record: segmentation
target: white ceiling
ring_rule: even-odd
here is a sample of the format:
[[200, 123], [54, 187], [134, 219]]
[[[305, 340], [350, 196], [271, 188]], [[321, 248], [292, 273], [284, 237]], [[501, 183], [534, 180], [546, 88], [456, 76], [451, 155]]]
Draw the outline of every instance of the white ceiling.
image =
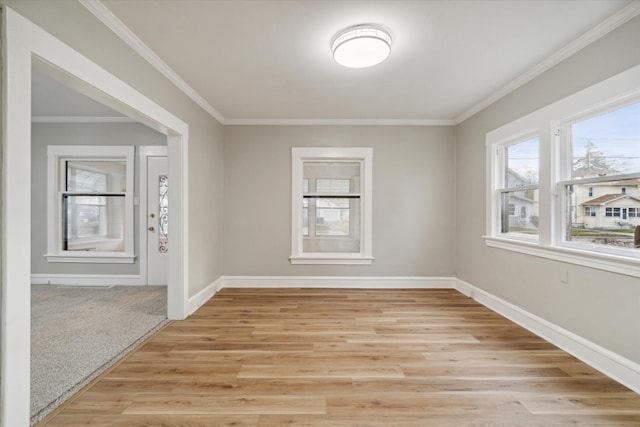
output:
[[[140, 0], [136, 1], [102, 0], [101, 4], [130, 30], [208, 104], [211, 111], [225, 122], [293, 120], [379, 120], [454, 121], [469, 114], [477, 106], [506, 87], [514, 87], [513, 82], [629, 4], [630, 0], [553, 0], [381, 1], [273, 0], [255, 1], [233, 0]], [[335, 33], [346, 27], [364, 23], [377, 23], [389, 28], [393, 38], [392, 52], [388, 60], [377, 66], [365, 69], [346, 69], [333, 61], [329, 45]]]

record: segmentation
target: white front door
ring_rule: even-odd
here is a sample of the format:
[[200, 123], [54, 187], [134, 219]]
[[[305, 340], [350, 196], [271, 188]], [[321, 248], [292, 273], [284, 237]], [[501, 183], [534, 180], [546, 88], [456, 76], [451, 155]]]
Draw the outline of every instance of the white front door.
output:
[[169, 217], [168, 194], [169, 189], [168, 172], [168, 156], [148, 156], [147, 161], [147, 201], [146, 205], [147, 251], [147, 285], [167, 285], [167, 277], [168, 252], [171, 243], [169, 239]]

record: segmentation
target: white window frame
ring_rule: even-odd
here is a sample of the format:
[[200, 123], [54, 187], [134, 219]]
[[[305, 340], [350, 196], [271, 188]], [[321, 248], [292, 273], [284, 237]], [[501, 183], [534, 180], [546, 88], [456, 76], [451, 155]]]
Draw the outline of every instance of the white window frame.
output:
[[[291, 264], [334, 264], [367, 265], [372, 264], [374, 258], [372, 254], [372, 182], [373, 150], [369, 147], [293, 147], [291, 152], [292, 156], [292, 206], [291, 253], [290, 260]], [[306, 254], [303, 250], [303, 234], [302, 230], [303, 222], [303, 163], [308, 162], [331, 162], [333, 161], [353, 161], [361, 163], [360, 188], [361, 211], [360, 226], [360, 251], [356, 253], [322, 253], [316, 252]]]
[[[554, 142], [558, 148], [557, 182], [555, 191], [558, 196], [558, 204], [555, 214], [555, 220], [558, 225], [555, 230], [554, 242], [560, 247], [592, 252], [597, 254], [617, 256], [637, 260], [640, 269], [640, 251], [607, 246], [565, 241], [564, 231], [570, 226], [564, 214], [564, 206], [568, 203], [566, 199], [566, 186], [573, 184], [585, 185], [640, 178], [640, 172], [629, 174], [608, 175], [600, 177], [594, 177], [579, 179], [572, 179], [572, 156], [570, 151], [571, 141], [571, 126], [575, 123], [582, 121], [623, 108], [631, 104], [640, 103], [640, 87], [625, 94], [596, 102], [577, 112], [569, 115], [563, 119], [551, 122], [551, 126], [554, 131]], [[622, 208], [615, 207], [605, 207], [604, 218], [622, 218]], [[611, 211], [611, 215], [607, 215], [607, 210]]]
[[[133, 146], [48, 146], [48, 163], [47, 172], [48, 176], [47, 195], [47, 252], [45, 256], [48, 262], [57, 263], [131, 263], [135, 262], [134, 243], [134, 161], [135, 151]], [[67, 160], [98, 160], [102, 161], [117, 160], [126, 162], [126, 188], [124, 192], [125, 214], [124, 220], [125, 226], [124, 234], [125, 246], [124, 252], [97, 251], [63, 251], [62, 246], [62, 210], [61, 183], [66, 179], [65, 172], [61, 167], [62, 162]]]
[[[493, 189], [492, 194], [488, 202], [491, 203], [491, 213], [495, 212], [498, 214], [493, 216], [489, 225], [491, 235], [502, 236], [510, 236], [507, 238], [535, 242], [539, 239], [537, 235], [531, 235], [515, 233], [502, 233], [502, 193], [506, 192], [535, 190], [539, 190], [539, 184], [515, 187], [507, 187], [506, 176], [506, 149], [510, 146], [530, 140], [538, 137], [540, 145], [540, 137], [537, 129], [523, 132], [513, 136], [496, 141], [491, 146], [488, 154], [488, 160], [491, 166], [492, 174], [491, 184]], [[508, 216], [516, 216], [520, 217], [520, 212], [517, 210], [515, 205], [510, 204], [506, 207]]]
[[[535, 256], [636, 277], [640, 277], [640, 252], [600, 245], [563, 241], [563, 235], [567, 222], [564, 207], [566, 193], [564, 186], [568, 183], [572, 168], [569, 150], [567, 126], [576, 121], [606, 113], [607, 109], [611, 111], [640, 99], [640, 69], [639, 65], [487, 133], [486, 140], [487, 194], [486, 230], [485, 241], [487, 246], [513, 251]], [[507, 141], [516, 139], [537, 130], [540, 139], [539, 214], [538, 240], [534, 241], [499, 233], [500, 212], [497, 196], [501, 183], [498, 173], [502, 173], [495, 155], [497, 149]], [[610, 180], [615, 176], [609, 176], [579, 180], [582, 185]], [[618, 179], [636, 177], [640, 174], [616, 175]]]

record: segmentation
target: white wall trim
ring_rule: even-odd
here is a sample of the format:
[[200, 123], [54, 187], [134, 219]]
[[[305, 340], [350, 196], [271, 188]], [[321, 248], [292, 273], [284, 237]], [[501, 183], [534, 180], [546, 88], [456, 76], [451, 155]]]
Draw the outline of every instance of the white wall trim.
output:
[[185, 94], [214, 118], [224, 125], [225, 118], [199, 94], [189, 85], [167, 64], [118, 18], [103, 4], [98, 0], [79, 0], [79, 2], [93, 14], [98, 19], [123, 40], [126, 44], [147, 61], [177, 87]]
[[193, 296], [189, 298], [187, 305], [187, 310], [188, 316], [192, 314], [201, 306], [210, 299], [223, 287], [222, 284], [224, 279], [221, 277], [211, 283]]
[[89, 254], [83, 252], [76, 254], [55, 253], [53, 254], [43, 254], [49, 263], [97, 263], [120, 264], [134, 264], [136, 257], [134, 254], [129, 255], [126, 254], [120, 255], [108, 252], [103, 252], [85, 251]]
[[488, 292], [457, 278], [455, 287], [458, 291], [470, 297], [499, 314], [539, 336], [634, 391], [640, 394], [640, 365], [542, 318], [535, 315]]
[[69, 285], [74, 286], [141, 286], [145, 284], [140, 275], [123, 275], [75, 274], [31, 274], [31, 284]]
[[221, 282], [221, 288], [336, 288], [367, 289], [412, 289], [416, 288], [425, 289], [454, 289], [457, 280], [453, 277], [378, 277], [356, 276], [223, 276]]
[[32, 116], [32, 123], [138, 123], [137, 121], [129, 117], [111, 116]]
[[635, 1], [630, 4], [568, 44], [555, 52], [550, 56], [496, 91], [483, 100], [456, 117], [453, 121], [455, 125], [459, 124], [520, 87], [526, 84], [574, 54], [627, 22], [640, 14], [640, 2]]
[[227, 125], [290, 125], [294, 126], [315, 125], [326, 125], [361, 126], [365, 125], [394, 126], [452, 126], [456, 124], [454, 120], [446, 119], [246, 119], [238, 118], [234, 119], [226, 118], [224, 124]]

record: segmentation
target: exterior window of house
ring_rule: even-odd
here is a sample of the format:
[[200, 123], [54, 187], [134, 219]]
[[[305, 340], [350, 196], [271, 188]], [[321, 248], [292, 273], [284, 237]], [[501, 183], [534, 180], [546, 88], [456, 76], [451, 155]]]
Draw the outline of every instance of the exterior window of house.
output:
[[[640, 91], [637, 84], [640, 79], [640, 67], [635, 67], [488, 132], [486, 138], [487, 191], [485, 241], [487, 246], [503, 249], [640, 278], [640, 248], [634, 246], [634, 231], [640, 224]], [[539, 160], [538, 168], [522, 165], [527, 161]], [[527, 218], [512, 213], [520, 213], [522, 205], [527, 207]], [[539, 157], [530, 154], [539, 151]]]
[[292, 251], [290, 259], [293, 264], [371, 264], [372, 260], [371, 240], [372, 148], [326, 148], [292, 148]]
[[[562, 237], [564, 242], [580, 245], [601, 246], [603, 250], [627, 248], [633, 249], [633, 229], [640, 221], [629, 215], [631, 209], [637, 209], [640, 205], [637, 189], [640, 185], [640, 113], [640, 101], [609, 106], [562, 124], [560, 128], [561, 139], [567, 148], [570, 167], [565, 174], [568, 179], [560, 183], [564, 190], [563, 209], [565, 213], [567, 226]], [[599, 218], [576, 216], [574, 212], [581, 212], [586, 205], [604, 206], [605, 216]], [[586, 188], [597, 187], [599, 196], [595, 198], [589, 196]], [[589, 228], [588, 234], [583, 230]]]
[[520, 218], [523, 219], [527, 218], [527, 211], [526, 206], [521, 206], [520, 211]]
[[538, 231], [538, 201], [539, 161], [539, 137], [531, 135], [527, 137], [510, 140], [500, 145], [496, 151], [496, 160], [500, 165], [500, 173], [498, 178], [501, 182], [500, 187], [497, 191], [497, 202], [502, 213], [499, 226], [502, 234], [527, 238], [536, 238]]
[[621, 213], [620, 208], [614, 208], [609, 207], [605, 208], [605, 216], [608, 217], [620, 217]]
[[61, 146], [49, 146], [48, 151], [48, 172], [49, 176], [48, 203], [48, 249], [47, 258], [49, 262], [120, 262], [129, 263], [134, 261], [133, 244], [133, 147]]

